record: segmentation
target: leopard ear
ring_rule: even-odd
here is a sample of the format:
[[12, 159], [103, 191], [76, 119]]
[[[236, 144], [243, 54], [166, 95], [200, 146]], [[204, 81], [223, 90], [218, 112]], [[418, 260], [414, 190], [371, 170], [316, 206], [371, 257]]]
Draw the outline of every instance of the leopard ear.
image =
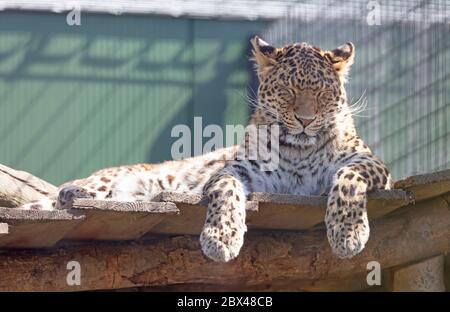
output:
[[256, 64], [257, 71], [259, 72], [264, 71], [270, 68], [276, 64], [276, 59], [277, 49], [270, 45], [266, 42], [257, 36], [250, 40], [253, 48], [253, 58]]
[[335, 69], [343, 80], [346, 81], [350, 68], [353, 63], [355, 54], [355, 47], [353, 43], [347, 41], [347, 43], [333, 50], [325, 52], [325, 57], [329, 59]]

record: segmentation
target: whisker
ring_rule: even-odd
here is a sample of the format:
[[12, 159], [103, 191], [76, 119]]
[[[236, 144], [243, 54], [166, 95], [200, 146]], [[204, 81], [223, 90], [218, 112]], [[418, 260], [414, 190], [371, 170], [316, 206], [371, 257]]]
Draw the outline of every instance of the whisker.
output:
[[246, 101], [249, 106], [249, 108], [253, 110], [253, 109], [257, 107], [258, 105], [257, 99], [252, 97], [248, 92], [248, 90], [244, 95], [243, 91], [239, 90], [235, 90], [235, 91], [240, 97]]
[[366, 90], [364, 90], [360, 97], [353, 103], [349, 105], [348, 104], [349, 110], [349, 114], [354, 117], [369, 117], [371, 116], [361, 115], [362, 112], [366, 112], [369, 110], [367, 97], [365, 97]]

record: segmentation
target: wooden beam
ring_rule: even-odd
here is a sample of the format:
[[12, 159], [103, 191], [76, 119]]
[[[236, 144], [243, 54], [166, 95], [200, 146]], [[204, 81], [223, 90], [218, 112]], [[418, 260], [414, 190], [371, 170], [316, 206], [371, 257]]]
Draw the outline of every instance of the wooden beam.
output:
[[[251, 228], [264, 229], [274, 229], [297, 230], [308, 229], [323, 222], [326, 209], [327, 196], [306, 196], [279, 194], [259, 193], [254, 193], [249, 196], [250, 200], [258, 203], [258, 208], [257, 212], [250, 213], [247, 221]], [[368, 213], [370, 219], [375, 219], [387, 214], [392, 211], [411, 203], [412, 199], [405, 191], [399, 190], [393, 190], [387, 191], [381, 190], [369, 193], [368, 202]]]
[[413, 176], [397, 181], [393, 184], [396, 189], [401, 189], [406, 190], [413, 193], [416, 201], [420, 201], [426, 199], [435, 197], [441, 195], [445, 193], [450, 192], [450, 169], [445, 170]]
[[444, 255], [440, 255], [435, 257], [418, 262], [398, 269], [393, 272], [393, 282], [392, 291], [410, 292], [412, 291], [429, 292], [445, 292], [444, 273]]
[[7, 235], [0, 235], [0, 247], [5, 248], [36, 248], [49, 247], [53, 246], [64, 237], [66, 233], [76, 226], [80, 222], [84, 219], [84, 215], [72, 210], [42, 211], [28, 210], [24, 210], [0, 207], [0, 220], [9, 223], [9, 231]]
[[368, 286], [366, 280], [366, 272], [355, 274], [337, 279], [317, 280], [313, 282], [306, 280], [298, 280], [292, 283], [287, 283], [283, 281], [276, 281], [251, 285], [233, 284], [206, 284], [194, 283], [172, 284], [165, 286], [150, 286], [126, 288], [118, 291], [166, 292], [170, 292], [174, 291], [179, 292], [201, 292], [205, 291], [224, 292], [258, 291], [318, 291], [322, 292], [331, 291], [340, 292], [347, 291], [379, 291], [383, 288], [379, 286]]
[[175, 204], [168, 202], [120, 202], [80, 199], [76, 199], [73, 204], [73, 210], [77, 210], [86, 215], [86, 220], [65, 235], [65, 239], [80, 240], [127, 240], [136, 239], [145, 234], [169, 215], [177, 215], [179, 211]]
[[444, 282], [446, 286], [446, 290], [449, 291], [450, 291], [450, 253], [447, 253], [444, 257]]
[[[289, 290], [300, 284], [306, 290], [313, 287], [320, 281], [335, 281], [359, 274], [361, 278], [365, 277], [367, 263], [376, 260], [385, 269], [417, 261], [450, 251], [450, 212], [447, 202], [439, 197], [411, 206], [402, 208], [398, 213], [374, 220], [371, 224], [371, 237], [364, 251], [352, 259], [340, 259], [333, 255], [328, 244], [324, 228], [320, 227], [309, 231], [248, 231], [244, 247], [239, 257], [229, 263], [216, 263], [207, 259], [202, 255], [197, 236], [152, 236], [143, 241], [128, 243], [97, 243], [67, 246], [44, 252], [12, 250], [0, 253], [0, 290], [29, 290], [38, 291], [111, 289], [150, 286], [164, 286], [180, 284], [218, 285], [227, 288], [235, 287], [239, 289], [251, 288], [263, 285], [271, 285], [273, 290]], [[68, 286], [66, 282], [67, 271], [66, 266], [69, 261], [78, 261], [81, 266], [81, 286]]]
[[[310, 228], [323, 222], [326, 209], [327, 196], [306, 196], [264, 193], [251, 193], [247, 205], [247, 224], [250, 229], [302, 230]], [[203, 227], [207, 207], [208, 199], [199, 195], [192, 195], [170, 192], [162, 192], [155, 200], [175, 203], [180, 211], [179, 215], [169, 216], [151, 230], [155, 233], [174, 234], [191, 234], [196, 235], [200, 233]], [[398, 190], [391, 190], [389, 191], [377, 191], [369, 194], [368, 212], [371, 219], [380, 217], [400, 207], [408, 205], [412, 200], [406, 191]]]
[[11, 228], [9, 234], [0, 237], [0, 247], [7, 248], [40, 248], [53, 246], [62, 239], [83, 240], [126, 240], [135, 239], [145, 234], [168, 215], [175, 214], [179, 212], [175, 204], [166, 202], [132, 203], [79, 199], [75, 199], [72, 209], [66, 210], [45, 211], [23, 210], [0, 207], [0, 221], [8, 222]]
[[[175, 204], [179, 211], [179, 215], [169, 215], [165, 217], [163, 221], [162, 221], [151, 229], [150, 233], [169, 234], [173, 235], [176, 234], [199, 235], [203, 227], [206, 214], [207, 205], [208, 201], [207, 198], [200, 195], [196, 195], [168, 192], [163, 192], [154, 200], [159, 200], [161, 201]], [[249, 215], [258, 211], [258, 203], [253, 201], [247, 201], [247, 223], [249, 220]]]

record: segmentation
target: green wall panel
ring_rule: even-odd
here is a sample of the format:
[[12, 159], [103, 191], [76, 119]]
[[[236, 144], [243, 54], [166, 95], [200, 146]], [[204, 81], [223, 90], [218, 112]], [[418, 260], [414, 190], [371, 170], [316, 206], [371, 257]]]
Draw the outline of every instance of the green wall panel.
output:
[[66, 180], [85, 176], [95, 169], [127, 163], [163, 161], [170, 158], [170, 147], [175, 138], [170, 137], [171, 128], [178, 123], [192, 125], [194, 116], [203, 116], [203, 124], [245, 123], [248, 114], [245, 93], [250, 80], [248, 68], [249, 47], [248, 39], [267, 25], [261, 22], [219, 21], [166, 18], [151, 16], [81, 14], [81, 26], [67, 26], [65, 14], [10, 12], [0, 12], [0, 162], [15, 168], [28, 171], [57, 185]]

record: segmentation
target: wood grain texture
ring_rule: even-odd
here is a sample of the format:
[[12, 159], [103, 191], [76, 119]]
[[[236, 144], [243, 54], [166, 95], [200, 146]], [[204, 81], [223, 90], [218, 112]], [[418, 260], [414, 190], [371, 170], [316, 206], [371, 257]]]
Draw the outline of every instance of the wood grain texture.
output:
[[450, 192], [450, 169], [440, 171], [431, 173], [412, 176], [395, 182], [394, 184], [394, 188], [406, 190], [412, 193], [417, 201], [418, 201], [438, 196], [448, 192]]
[[394, 271], [393, 276], [393, 283], [392, 290], [398, 292], [445, 292], [444, 271], [444, 258], [443, 254], [438, 256], [423, 260], [417, 263], [414, 263], [401, 268]]
[[137, 239], [149, 231], [156, 225], [170, 215], [177, 215], [179, 211], [175, 204], [168, 202], [122, 202], [79, 199], [74, 200], [73, 209], [82, 212], [86, 215], [86, 220], [65, 235], [65, 239], [78, 240], [126, 240]]
[[4, 165], [0, 164], [0, 206], [5, 207], [16, 207], [29, 202], [40, 199], [50, 194], [55, 194], [57, 191], [57, 187], [32, 175], [29, 173], [22, 171], [15, 170]]
[[[450, 251], [450, 212], [447, 202], [441, 198], [436, 198], [415, 205], [401, 208], [397, 213], [373, 220], [371, 227], [371, 237], [364, 251], [352, 259], [340, 260], [332, 254], [323, 227], [308, 231], [249, 231], [242, 252], [238, 258], [226, 264], [212, 262], [203, 256], [196, 236], [161, 236], [147, 237], [147, 240], [130, 243], [100, 243], [61, 247], [47, 252], [15, 251], [0, 254], [0, 290], [62, 290], [66, 291], [77, 290], [109, 289], [156, 286], [161, 287], [180, 284], [201, 285], [215, 285], [215, 287], [246, 289], [269, 287], [273, 290], [309, 290], [313, 289], [318, 290], [317, 285], [339, 285], [339, 281], [352, 280], [356, 275], [365, 280], [366, 266], [369, 261], [379, 261], [383, 269], [390, 268], [424, 259]], [[80, 261], [82, 272], [81, 286], [70, 287], [66, 283], [66, 263], [73, 260]]]
[[[192, 200], [192, 198], [186, 198], [185, 202], [179, 201], [173, 197], [170, 198], [176, 201], [174, 203], [180, 212], [178, 215], [168, 215], [157, 225], [151, 229], [150, 233], [169, 234], [176, 234], [199, 235], [203, 227], [206, 215], [207, 205], [203, 199], [197, 203]], [[252, 227], [251, 221], [251, 216], [259, 213], [258, 210], [258, 203], [253, 201], [247, 201], [247, 221], [250, 227]]]
[[[281, 194], [259, 193], [251, 193], [247, 202], [247, 224], [250, 229], [304, 230], [322, 223], [326, 209], [327, 196], [304, 196]], [[202, 229], [207, 207], [208, 199], [199, 195], [191, 195], [182, 193], [164, 192], [158, 195], [157, 200], [175, 203], [181, 213], [176, 216], [169, 216], [151, 230], [155, 233], [176, 234], [199, 234]], [[389, 191], [377, 191], [369, 194], [368, 211], [371, 219], [380, 217], [398, 208], [409, 204], [412, 200], [406, 191], [398, 190], [391, 190]]]
[[122, 202], [107, 200], [76, 199], [75, 198], [72, 208], [82, 210], [117, 212], [137, 213], [141, 212], [156, 213], [177, 213], [179, 212], [175, 205], [170, 203], [152, 202]]
[[49, 247], [53, 246], [65, 236], [67, 232], [73, 228], [79, 223], [84, 220], [85, 216], [77, 211], [71, 210], [43, 211], [23, 210], [0, 207], [0, 221], [6, 221], [9, 225], [9, 231], [7, 235], [0, 236], [0, 248], [36, 248]]

